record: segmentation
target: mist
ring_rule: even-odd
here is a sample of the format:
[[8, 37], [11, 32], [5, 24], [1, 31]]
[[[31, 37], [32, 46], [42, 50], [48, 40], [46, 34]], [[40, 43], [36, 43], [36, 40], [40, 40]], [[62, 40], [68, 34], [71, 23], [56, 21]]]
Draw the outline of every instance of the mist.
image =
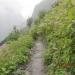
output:
[[32, 16], [33, 11], [36, 5], [42, 1], [43, 0], [0, 0], [0, 41], [4, 40], [7, 35], [11, 32], [14, 26], [16, 26], [20, 28], [20, 27], [24, 27], [24, 25], [22, 25], [26, 20], [27, 18]]

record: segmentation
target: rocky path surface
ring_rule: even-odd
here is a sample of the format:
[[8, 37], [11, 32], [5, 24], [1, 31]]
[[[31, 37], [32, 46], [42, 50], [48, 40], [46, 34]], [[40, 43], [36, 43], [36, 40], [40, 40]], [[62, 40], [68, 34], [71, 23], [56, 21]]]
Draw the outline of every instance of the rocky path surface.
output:
[[26, 75], [44, 75], [44, 66], [42, 54], [43, 54], [44, 46], [41, 40], [39, 39], [38, 39], [35, 44], [33, 48], [33, 52], [35, 53], [33, 53], [30, 65], [27, 69], [26, 71]]

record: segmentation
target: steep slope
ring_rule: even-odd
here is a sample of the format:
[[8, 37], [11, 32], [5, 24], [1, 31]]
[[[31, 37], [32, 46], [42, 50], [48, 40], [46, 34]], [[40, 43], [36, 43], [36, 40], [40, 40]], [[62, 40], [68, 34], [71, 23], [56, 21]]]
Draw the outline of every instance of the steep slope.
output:
[[[44, 62], [46, 66], [45, 71], [46, 69], [46, 75], [75, 75], [75, 3], [73, 1], [75, 0], [58, 0], [58, 4], [57, 2], [55, 5], [50, 11], [46, 12], [42, 18], [40, 17], [36, 20], [29, 30], [29, 31], [19, 37], [19, 39], [15, 41], [10, 41], [5, 48], [0, 50], [0, 74], [3, 75], [11, 75], [11, 72], [15, 70], [16, 68], [17, 70], [17, 63], [20, 64], [25, 63], [26, 66], [26, 64], [29, 59], [32, 46], [36, 46], [36, 47], [35, 52], [35, 54], [33, 54], [32, 67], [33, 74], [37, 74], [36, 75], [38, 74], [33, 72], [36, 71], [41, 73], [40, 71], [40, 67], [38, 67], [34, 64], [38, 64], [38, 63], [34, 61], [38, 59], [33, 60], [35, 59], [33, 58], [35, 58], [37, 54], [39, 58], [39, 56], [40, 56], [38, 52], [36, 52], [36, 51], [41, 51], [43, 49], [41, 44], [39, 47], [36, 43], [35, 45], [33, 44], [36, 39], [40, 36], [42, 38], [46, 48], [44, 54], [43, 59], [44, 57]], [[39, 63], [40, 65], [41, 60], [39, 59], [40, 62]], [[38, 70], [36, 69], [34, 68], [38, 68]], [[25, 66], [22, 67], [26, 68]], [[40, 46], [41, 50], [39, 48]], [[24, 72], [25, 74], [25, 69]], [[44, 66], [40, 66], [42, 67]], [[20, 75], [22, 75], [21, 73]], [[36, 49], [39, 49], [37, 50]], [[42, 71], [42, 68], [41, 69]]]
[[47, 75], [75, 75], [75, 63], [74, 65], [75, 61], [75, 5], [74, 0], [57, 0], [60, 2], [56, 3], [56, 4], [51, 10], [46, 13], [45, 14], [42, 18], [40, 17], [38, 18], [34, 24], [34, 26], [32, 30], [32, 34], [36, 40], [37, 36], [38, 38], [38, 34], [42, 36], [45, 42], [47, 48], [44, 54], [45, 63], [47, 67]]
[[50, 9], [52, 6], [57, 0], [43, 0], [42, 2], [37, 5], [36, 6], [34, 9], [32, 16], [33, 20], [40, 14], [38, 13], [45, 11], [45, 12], [49, 10], [50, 10]]
[[27, 33], [24, 34], [20, 36], [17, 40], [12, 40], [14, 41], [10, 40], [8, 44], [6, 43], [5, 42], [5, 46], [0, 48], [0, 75], [13, 75], [12, 72], [16, 70], [19, 66], [20, 65], [24, 63], [26, 64], [24, 65], [26, 65], [30, 58], [30, 50], [32, 47], [33, 43], [33, 39], [31, 35], [27, 32]]

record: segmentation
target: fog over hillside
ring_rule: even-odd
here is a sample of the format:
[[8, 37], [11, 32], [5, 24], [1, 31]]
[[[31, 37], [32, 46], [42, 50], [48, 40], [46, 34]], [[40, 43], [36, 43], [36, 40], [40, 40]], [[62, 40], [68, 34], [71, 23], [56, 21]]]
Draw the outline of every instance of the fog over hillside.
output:
[[58, 1], [56, 0], [0, 0], [0, 41], [2, 41], [9, 33], [9, 31], [10, 33], [15, 25], [19, 27], [24, 27], [26, 24], [26, 20], [27, 18], [32, 16], [32, 19], [35, 19], [41, 11], [48, 11], [51, 7], [52, 4], [56, 2], [54, 1]]
[[21, 15], [21, 14], [16, 12], [13, 10], [8, 8], [0, 7], [0, 41], [4, 39], [6, 37], [8, 33], [12, 31], [12, 30], [15, 25], [19, 27], [24, 21], [24, 19]]
[[23, 27], [25, 27], [26, 23], [26, 19], [29, 18], [27, 17], [32, 15], [32, 12], [36, 4], [38, 4], [41, 0], [36, 1], [38, 0], [30, 0], [32, 1], [28, 0], [0, 0], [0, 41], [2, 41], [9, 33], [9, 31], [10, 33], [15, 25], [20, 28]]
[[49, 10], [50, 10], [51, 6], [58, 0], [44, 0], [42, 1], [38, 4], [35, 6], [32, 16], [33, 17], [33, 21], [39, 14], [39, 13], [45, 11], [45, 12]]

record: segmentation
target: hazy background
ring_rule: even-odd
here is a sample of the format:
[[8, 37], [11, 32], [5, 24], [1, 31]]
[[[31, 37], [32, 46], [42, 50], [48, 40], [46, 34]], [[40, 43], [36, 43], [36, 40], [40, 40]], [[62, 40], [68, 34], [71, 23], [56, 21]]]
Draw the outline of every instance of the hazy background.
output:
[[15, 25], [19, 27], [22, 27], [23, 26], [22, 23], [25, 22], [26, 19], [31, 16], [36, 5], [42, 1], [43, 0], [0, 0], [0, 41], [1, 41], [6, 37], [8, 33], [12, 31], [13, 26], [15, 26]]

